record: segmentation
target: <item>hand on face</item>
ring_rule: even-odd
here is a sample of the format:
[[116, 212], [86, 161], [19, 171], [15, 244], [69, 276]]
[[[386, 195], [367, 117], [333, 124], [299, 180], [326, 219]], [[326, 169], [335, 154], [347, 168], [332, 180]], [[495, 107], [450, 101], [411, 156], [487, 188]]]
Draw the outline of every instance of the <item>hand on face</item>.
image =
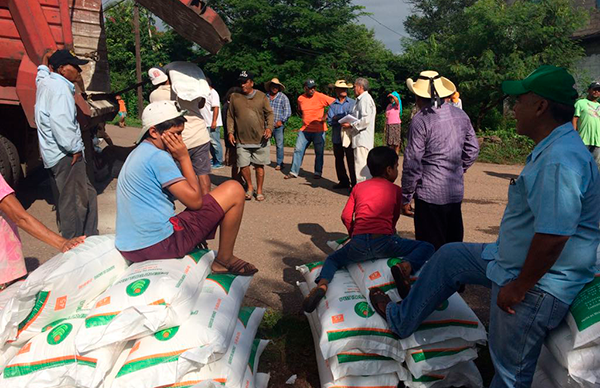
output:
[[160, 136], [168, 152], [172, 155], [174, 159], [180, 161], [185, 158], [189, 158], [189, 154], [186, 146], [183, 141], [180, 133], [174, 133], [167, 130]]

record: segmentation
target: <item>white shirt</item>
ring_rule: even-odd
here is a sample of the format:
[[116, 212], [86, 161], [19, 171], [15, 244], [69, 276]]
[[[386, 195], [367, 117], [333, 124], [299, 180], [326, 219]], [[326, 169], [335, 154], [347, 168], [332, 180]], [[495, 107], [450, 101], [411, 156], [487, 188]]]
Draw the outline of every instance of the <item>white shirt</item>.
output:
[[218, 108], [219, 110], [217, 118], [217, 127], [222, 127], [223, 125], [221, 114], [220, 96], [217, 91], [213, 88], [211, 88], [210, 95], [210, 99], [207, 100], [204, 106], [201, 110], [201, 113], [207, 127], [210, 128], [212, 124], [213, 120], [213, 109]]
[[359, 120], [351, 124], [353, 129], [352, 134], [352, 148], [363, 147], [371, 150], [374, 146], [374, 138], [376, 115], [376, 107], [373, 99], [367, 91], [366, 91], [356, 98], [356, 103], [353, 110], [353, 115]]

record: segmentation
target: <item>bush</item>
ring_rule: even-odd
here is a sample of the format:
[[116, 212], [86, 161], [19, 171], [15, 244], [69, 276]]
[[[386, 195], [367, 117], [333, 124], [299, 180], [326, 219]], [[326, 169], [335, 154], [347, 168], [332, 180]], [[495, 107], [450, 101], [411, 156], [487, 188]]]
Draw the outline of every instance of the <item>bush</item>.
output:
[[[524, 164], [528, 156], [534, 148], [535, 144], [532, 140], [524, 136], [518, 135], [514, 126], [514, 121], [505, 120], [503, 127], [493, 131], [491, 130], [483, 131], [477, 135], [481, 137], [498, 136], [502, 143], [495, 143], [487, 141], [483, 142], [478, 159], [477, 161], [500, 164]], [[512, 121], [513, 125], [509, 125]]]

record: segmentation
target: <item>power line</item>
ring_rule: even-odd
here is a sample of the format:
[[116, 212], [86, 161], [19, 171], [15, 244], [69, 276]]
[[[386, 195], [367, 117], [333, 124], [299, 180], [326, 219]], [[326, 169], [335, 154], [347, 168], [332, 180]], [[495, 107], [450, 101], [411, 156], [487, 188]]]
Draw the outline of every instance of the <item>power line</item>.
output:
[[396, 31], [382, 23], [371, 15], [369, 14], [365, 14], [365, 15], [383, 27], [395, 34], [402, 37], [406, 37], [407, 36]]
[[118, 6], [126, 0], [118, 0], [110, 3], [105, 7], [104, 6], [103, 12], [106, 12]]

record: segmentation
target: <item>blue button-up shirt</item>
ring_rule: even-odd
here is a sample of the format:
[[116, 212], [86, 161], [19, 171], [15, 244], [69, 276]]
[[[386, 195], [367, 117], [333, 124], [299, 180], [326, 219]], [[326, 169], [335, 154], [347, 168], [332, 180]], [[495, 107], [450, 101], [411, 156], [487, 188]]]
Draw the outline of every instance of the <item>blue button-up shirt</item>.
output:
[[342, 144], [341, 133], [341, 126], [338, 121], [342, 118], [351, 113], [353, 109], [355, 104], [355, 100], [350, 98], [346, 98], [343, 103], [337, 98], [330, 106], [327, 115], [327, 123], [331, 126], [332, 130], [332, 144]]
[[268, 94], [268, 99], [270, 103], [272, 109], [274, 113], [274, 121], [275, 125], [280, 120], [284, 125], [291, 115], [291, 108], [290, 103], [288, 97], [284, 94], [279, 91], [273, 99], [272, 99], [270, 94]]
[[522, 269], [535, 233], [550, 234], [570, 237], [557, 261], [547, 273], [538, 281], [537, 286], [565, 303], [570, 304], [586, 283], [592, 280], [595, 272], [596, 252], [600, 239], [600, 178], [598, 169], [590, 153], [571, 124], [567, 123], [555, 129], [535, 147], [519, 177], [509, 185], [508, 202], [500, 227], [499, 236], [496, 242], [487, 246], [482, 255], [483, 259], [492, 261], [487, 265], [487, 277], [501, 287], [517, 277]]
[[83, 151], [84, 146], [79, 125], [76, 118], [76, 108], [74, 96], [76, 86], [59, 74], [51, 72], [46, 65], [39, 65], [36, 80], [37, 90], [36, 94], [35, 115], [40, 151], [45, 167], [50, 168], [57, 164], [62, 157]]

